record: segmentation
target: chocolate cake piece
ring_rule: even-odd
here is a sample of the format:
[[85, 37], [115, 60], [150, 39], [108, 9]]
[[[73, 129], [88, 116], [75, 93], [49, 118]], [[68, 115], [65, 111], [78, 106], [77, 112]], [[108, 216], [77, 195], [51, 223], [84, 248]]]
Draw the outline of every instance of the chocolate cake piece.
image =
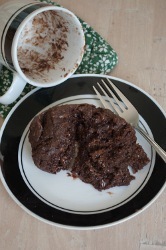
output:
[[134, 173], [143, 168], [149, 161], [148, 157], [140, 145], [136, 141], [135, 130], [126, 121], [109, 110], [101, 108], [97, 108], [93, 105], [87, 104], [73, 104], [53, 107], [35, 117], [30, 126], [29, 140], [32, 148], [32, 155], [35, 165], [41, 169], [50, 173], [56, 173], [61, 170], [68, 170], [75, 176], [81, 179], [83, 182], [91, 184], [98, 190], [102, 190], [116, 186], [129, 185], [131, 181], [135, 178], [129, 171], [128, 166], [130, 166]]
[[29, 138], [32, 148], [32, 155], [35, 165], [45, 171], [52, 173], [56, 173], [62, 169], [71, 169], [72, 165], [73, 165], [74, 159], [76, 153], [75, 138], [75, 119], [74, 115], [75, 111], [75, 106], [71, 106], [65, 105], [67, 106], [57, 106], [35, 117], [31, 124], [30, 129]]

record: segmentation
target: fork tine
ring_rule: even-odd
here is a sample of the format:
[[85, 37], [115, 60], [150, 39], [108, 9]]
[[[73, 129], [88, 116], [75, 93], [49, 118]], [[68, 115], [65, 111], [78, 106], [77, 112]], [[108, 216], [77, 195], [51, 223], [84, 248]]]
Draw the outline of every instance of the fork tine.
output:
[[122, 93], [111, 81], [111, 80], [107, 78], [107, 79], [111, 86], [115, 91], [117, 94], [121, 99], [126, 106], [127, 107], [132, 105], [133, 106], [129, 101]]
[[110, 109], [110, 106], [109, 105], [100, 94], [97, 89], [93, 86], [93, 88], [95, 91], [101, 102], [105, 108]]
[[[101, 85], [97, 82], [98, 85], [101, 90], [107, 98], [108, 99], [111, 106], [116, 114], [118, 114], [119, 111], [116, 106], [112, 99], [110, 98]], [[106, 100], [105, 102], [107, 103]], [[110, 107], [109, 108], [110, 110]]]
[[104, 81], [103, 79], [101, 80], [109, 93], [111, 94], [115, 101], [119, 106], [122, 112], [123, 112], [124, 108], [124, 106], [123, 106], [121, 101], [118, 100], [118, 99], [113, 92], [107, 85]]

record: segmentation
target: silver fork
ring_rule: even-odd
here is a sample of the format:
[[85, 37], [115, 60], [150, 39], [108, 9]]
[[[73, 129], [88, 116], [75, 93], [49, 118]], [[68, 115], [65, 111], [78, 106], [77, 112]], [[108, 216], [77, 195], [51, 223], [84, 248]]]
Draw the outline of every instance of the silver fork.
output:
[[[112, 107], [114, 112], [115, 113], [119, 115], [119, 116], [123, 118], [135, 128], [149, 143], [156, 151], [166, 163], [166, 152], [149, 136], [139, 125], [139, 115], [137, 110], [122, 93], [110, 80], [111, 79], [107, 79], [108, 81], [107, 85], [102, 79], [103, 84], [106, 88], [104, 89], [101, 84], [97, 83], [102, 93], [106, 97], [108, 101], [105, 100], [105, 99], [93, 85], [93, 87], [98, 97], [102, 103], [105, 108], [110, 109], [110, 103]], [[112, 98], [107, 94], [107, 93], [111, 94]], [[111, 86], [114, 91], [114, 92], [111, 90]], [[118, 95], [119, 99], [117, 97]]]

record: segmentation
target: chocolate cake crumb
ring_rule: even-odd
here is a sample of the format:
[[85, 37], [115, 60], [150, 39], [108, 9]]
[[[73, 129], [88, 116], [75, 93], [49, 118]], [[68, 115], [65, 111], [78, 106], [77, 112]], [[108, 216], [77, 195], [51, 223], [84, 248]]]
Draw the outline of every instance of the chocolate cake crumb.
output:
[[130, 185], [130, 183], [135, 177], [130, 174], [128, 167], [130, 166], [134, 173], [143, 168], [149, 161], [148, 157], [140, 145], [136, 141], [135, 131], [130, 124], [120, 117], [116, 115], [109, 110], [101, 108], [97, 108], [93, 105], [87, 104], [73, 104], [53, 107], [35, 117], [30, 126], [29, 140], [32, 148], [32, 157], [37, 167], [47, 172], [55, 174], [61, 170], [67, 170], [71, 172], [71, 176], [76, 176], [84, 182], [92, 185], [98, 190], [104, 190], [116, 186]]

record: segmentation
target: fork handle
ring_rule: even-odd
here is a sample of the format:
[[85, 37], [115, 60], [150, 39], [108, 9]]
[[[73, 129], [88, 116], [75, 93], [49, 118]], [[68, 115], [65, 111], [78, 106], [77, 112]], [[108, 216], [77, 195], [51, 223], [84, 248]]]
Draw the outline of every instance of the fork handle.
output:
[[166, 161], [166, 152], [152, 139], [143, 129], [138, 126], [135, 127], [140, 133], [149, 143], [156, 151], [164, 161], [165, 163]]

